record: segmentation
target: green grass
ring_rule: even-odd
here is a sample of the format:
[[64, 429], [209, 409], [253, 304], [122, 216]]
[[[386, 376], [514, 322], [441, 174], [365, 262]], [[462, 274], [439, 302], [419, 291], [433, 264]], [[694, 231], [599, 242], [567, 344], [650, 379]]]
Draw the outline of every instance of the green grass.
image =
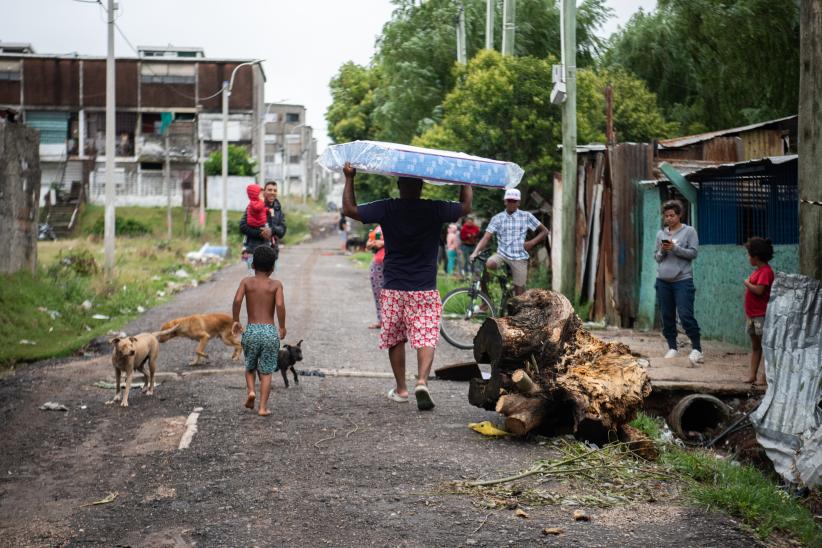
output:
[[[218, 267], [217, 265], [195, 266], [187, 264], [184, 258], [186, 252], [199, 247], [200, 241], [185, 237], [167, 242], [148, 237], [118, 239], [114, 279], [107, 282], [100, 267], [103, 263], [102, 244], [94, 238], [38, 243], [40, 263], [36, 275], [21, 272], [3, 276], [0, 282], [0, 369], [21, 362], [70, 355], [96, 337], [119, 328], [138, 314], [137, 306], [148, 308], [171, 297], [167, 282], [182, 283], [174, 274], [180, 268], [185, 269], [193, 279], [202, 280]], [[83, 268], [69, 267], [63, 263], [78, 257], [83, 258]], [[90, 310], [82, 309], [81, 304], [87, 300], [93, 304]], [[94, 319], [96, 313], [109, 319]], [[167, 293], [162, 297], [158, 295], [158, 290]]]
[[350, 257], [357, 267], [362, 268], [369, 268], [371, 261], [373, 260], [374, 254], [369, 251], [360, 251], [352, 254]]
[[[196, 212], [189, 217], [183, 207], [172, 208], [172, 239], [194, 239], [219, 244], [221, 237], [221, 210], [206, 210], [205, 226], [201, 226]], [[144, 225], [150, 228], [149, 236], [167, 240], [167, 216], [166, 209], [162, 207], [117, 207], [116, 212], [118, 226]], [[312, 215], [318, 208], [314, 203], [309, 204], [295, 204], [292, 209], [286, 209], [286, 204], [282, 205], [286, 211], [287, 232], [282, 243], [289, 245], [302, 242], [309, 233], [309, 222]], [[103, 221], [104, 206], [87, 205], [81, 216], [75, 233], [81, 237], [98, 234]], [[242, 217], [242, 212], [228, 211], [228, 234], [231, 251], [236, 257], [243, 238], [239, 232], [239, 222]]]
[[[98, 336], [120, 328], [138, 314], [137, 306], [148, 308], [171, 297], [167, 284], [186, 282], [175, 277], [174, 272], [183, 267], [197, 281], [206, 278], [219, 265], [191, 266], [184, 259], [186, 252], [198, 249], [204, 242], [219, 243], [221, 236], [221, 211], [207, 211], [205, 226], [201, 226], [196, 215], [191, 218], [183, 208], [172, 208], [172, 239], [167, 239], [166, 209], [162, 207], [118, 207], [116, 213], [120, 234], [116, 240], [115, 278], [107, 281], [101, 271], [104, 259], [101, 238], [104, 210], [103, 206], [87, 205], [79, 219], [75, 239], [38, 243], [38, 268], [35, 275], [24, 273], [0, 277], [0, 370], [20, 362], [70, 355]], [[283, 243], [298, 243], [308, 235], [311, 215], [322, 208], [312, 202], [303, 205], [295, 200], [293, 206], [284, 200], [288, 230]], [[238, 228], [242, 212], [228, 212], [229, 248], [235, 258], [239, 255], [242, 239]], [[87, 300], [93, 303], [92, 310], [84, 310], [80, 305]], [[96, 313], [109, 319], [94, 319]], [[65, 265], [66, 260], [75, 266]]]
[[[744, 465], [729, 459], [718, 458], [717, 454], [707, 450], [688, 450], [665, 444], [662, 448], [662, 463], [692, 480], [685, 495], [694, 503], [703, 507], [718, 509], [744, 520], [763, 540], [775, 531], [781, 531], [795, 537], [807, 546], [822, 546], [822, 525], [816, 523], [811, 512], [796, 499], [779, 487], [774, 478], [769, 477], [750, 465]], [[659, 439], [660, 431], [659, 422], [641, 413], [631, 424], [641, 430], [654, 439]]]

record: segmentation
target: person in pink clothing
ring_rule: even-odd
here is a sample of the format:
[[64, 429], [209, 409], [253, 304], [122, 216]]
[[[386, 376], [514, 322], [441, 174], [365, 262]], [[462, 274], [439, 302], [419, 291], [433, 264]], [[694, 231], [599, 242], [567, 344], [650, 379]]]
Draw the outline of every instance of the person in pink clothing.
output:
[[762, 345], [763, 328], [771, 287], [775, 277], [773, 271], [768, 263], [773, 257], [774, 251], [770, 240], [752, 236], [745, 245], [748, 252], [750, 264], [756, 268], [752, 274], [742, 282], [746, 289], [744, 297], [744, 309], [747, 319], [747, 332], [751, 338], [752, 346], [749, 375], [745, 382], [762, 386], [766, 384], [764, 367], [759, 367], [762, 360]]
[[247, 207], [247, 226], [254, 228], [261, 228], [267, 224], [267, 210], [263, 196], [263, 192], [260, 186], [252, 183], [247, 186], [247, 193], [249, 200], [249, 204]]

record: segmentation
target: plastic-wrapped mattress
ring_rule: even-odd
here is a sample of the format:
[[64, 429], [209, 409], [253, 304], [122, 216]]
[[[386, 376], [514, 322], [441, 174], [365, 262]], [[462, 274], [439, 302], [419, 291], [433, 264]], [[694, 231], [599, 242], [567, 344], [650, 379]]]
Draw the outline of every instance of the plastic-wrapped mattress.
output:
[[329, 146], [319, 159], [319, 165], [333, 171], [341, 171], [346, 161], [359, 171], [394, 176], [418, 177], [430, 182], [453, 184], [462, 184], [501, 189], [512, 188], [518, 185], [524, 172], [517, 164], [478, 157], [456, 152], [445, 151], [377, 141], [356, 141], [348, 143]]

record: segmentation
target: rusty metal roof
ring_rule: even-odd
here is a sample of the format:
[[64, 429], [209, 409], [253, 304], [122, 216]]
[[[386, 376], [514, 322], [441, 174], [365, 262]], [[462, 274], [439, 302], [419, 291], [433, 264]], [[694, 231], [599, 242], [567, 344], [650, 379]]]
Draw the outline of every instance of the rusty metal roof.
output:
[[[681, 171], [690, 181], [707, 179], [713, 177], [733, 174], [742, 170], [746, 172], [750, 172], [759, 168], [764, 168], [768, 166], [777, 166], [797, 161], [799, 155], [794, 154], [790, 155], [773, 156], [733, 163], [725, 163], [706, 166], [688, 173]], [[676, 162], [668, 162], [675, 167], [677, 166]]]
[[718, 137], [737, 134], [774, 125], [784, 124], [798, 119], [798, 115], [794, 115], [786, 117], [744, 126], [720, 130], [693, 135], [660, 140], [658, 142], [658, 147], [664, 149], [679, 148], [705, 141]]

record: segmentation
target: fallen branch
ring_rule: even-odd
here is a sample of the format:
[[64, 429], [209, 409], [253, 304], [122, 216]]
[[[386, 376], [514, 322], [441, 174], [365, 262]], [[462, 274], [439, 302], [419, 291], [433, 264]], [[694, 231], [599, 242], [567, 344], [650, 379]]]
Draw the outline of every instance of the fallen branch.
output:
[[80, 507], [86, 507], [96, 505], [100, 505], [110, 503], [114, 501], [118, 497], [119, 493], [117, 492], [110, 492], [105, 498], [92, 502], [81, 505]]
[[319, 448], [319, 444], [323, 443], [323, 442], [332, 440], [336, 438], [337, 431], [336, 428], [333, 432], [332, 436], [325, 438], [319, 440], [314, 444], [315, 448]]
[[489, 518], [491, 514], [487, 514], [483, 520], [480, 524], [472, 533], [477, 533], [485, 524]]

